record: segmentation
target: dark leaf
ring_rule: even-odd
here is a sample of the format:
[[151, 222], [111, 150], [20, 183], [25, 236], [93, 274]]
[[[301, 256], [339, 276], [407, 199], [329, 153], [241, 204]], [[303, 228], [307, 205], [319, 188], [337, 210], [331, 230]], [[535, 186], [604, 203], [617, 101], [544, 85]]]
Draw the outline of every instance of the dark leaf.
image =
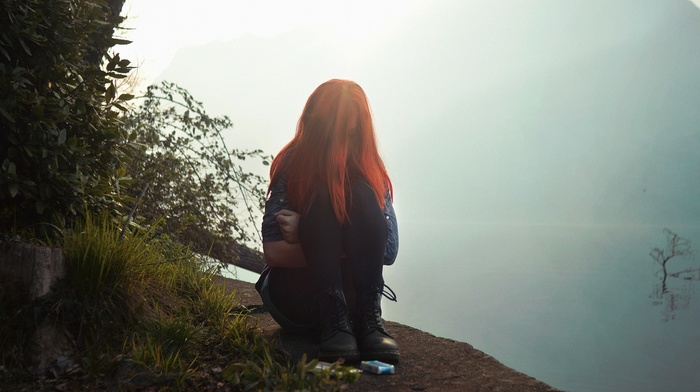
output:
[[9, 121], [13, 123], [15, 122], [14, 118], [6, 111], [4, 109], [1, 105], [0, 107], [0, 114], [1, 114]]
[[8, 186], [8, 190], [11, 197], [14, 198], [18, 193], [19, 192], [19, 188], [18, 184], [14, 183], [9, 183]]
[[124, 39], [112, 38], [111, 40], [113, 45], [127, 45], [133, 42], [133, 41], [128, 40]]

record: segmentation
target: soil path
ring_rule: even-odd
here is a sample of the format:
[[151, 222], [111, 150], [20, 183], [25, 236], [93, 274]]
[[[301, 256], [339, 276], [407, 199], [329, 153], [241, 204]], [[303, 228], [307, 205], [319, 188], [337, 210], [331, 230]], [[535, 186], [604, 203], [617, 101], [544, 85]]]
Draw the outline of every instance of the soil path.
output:
[[[366, 373], [347, 390], [354, 391], [537, 391], [557, 391], [558, 390], [529, 376], [509, 368], [488, 355], [465, 343], [438, 337], [411, 327], [394, 322], [386, 321], [387, 328], [401, 346], [401, 361], [396, 367], [396, 374], [379, 376]], [[279, 338], [285, 350], [297, 361], [306, 352], [308, 357], [314, 358], [318, 348], [312, 338], [305, 336], [291, 335], [281, 330], [262, 306], [262, 302], [252, 283], [217, 277], [218, 281], [230, 292], [235, 291], [240, 303], [255, 310], [252, 314], [258, 321], [260, 327], [266, 335]]]

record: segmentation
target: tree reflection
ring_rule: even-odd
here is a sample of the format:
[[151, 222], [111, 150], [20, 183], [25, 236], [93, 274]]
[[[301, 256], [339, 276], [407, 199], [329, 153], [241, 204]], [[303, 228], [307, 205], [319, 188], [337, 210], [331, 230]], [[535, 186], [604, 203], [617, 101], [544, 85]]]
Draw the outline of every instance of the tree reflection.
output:
[[[665, 248], [653, 248], [649, 255], [662, 268], [654, 274], [661, 280], [654, 288], [651, 295], [653, 306], [663, 305], [663, 321], [669, 321], [675, 319], [677, 310], [689, 307], [693, 289], [692, 281], [700, 279], [700, 268], [693, 264], [695, 259], [690, 240], [682, 237], [666, 228], [663, 231], [667, 240]], [[672, 259], [677, 259], [673, 262], [669, 263]]]

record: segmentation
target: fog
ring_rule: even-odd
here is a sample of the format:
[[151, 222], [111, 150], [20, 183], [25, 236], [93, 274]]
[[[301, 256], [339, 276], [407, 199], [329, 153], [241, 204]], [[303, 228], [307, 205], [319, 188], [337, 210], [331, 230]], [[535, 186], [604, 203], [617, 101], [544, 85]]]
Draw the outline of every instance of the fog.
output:
[[[691, 368], [697, 361], [699, 307], [688, 298], [687, 311], [672, 322], [662, 324], [649, 294], [658, 281], [648, 250], [663, 245], [662, 227], [669, 227], [697, 243], [700, 224], [700, 9], [688, 0], [533, 0], [483, 1], [376, 0], [351, 2], [319, 0], [241, 2], [206, 0], [197, 3], [132, 0], [132, 4], [149, 4], [156, 13], [142, 12], [141, 25], [148, 34], [134, 37], [133, 51], [145, 60], [143, 72], [159, 70], [149, 81], [168, 80], [188, 89], [212, 114], [229, 116], [236, 126], [225, 136], [230, 147], [261, 149], [273, 155], [290, 140], [306, 99], [318, 84], [335, 77], [353, 79], [365, 88], [373, 109], [381, 151], [392, 178], [402, 243], [396, 265], [385, 269], [384, 278], [398, 295], [399, 302], [383, 302], [384, 317], [436, 334], [469, 343], [518, 370], [568, 391], [695, 390], [699, 380]], [[268, 167], [252, 164], [247, 167], [264, 174]]]
[[598, 225], [693, 224], [700, 221], [699, 127], [700, 77], [700, 11], [690, 1], [537, 1], [446, 1], [417, 4], [356, 41], [330, 33], [322, 26], [308, 26], [271, 37], [247, 36], [181, 49], [158, 79], [167, 79], [189, 89], [212, 113], [230, 115], [236, 126], [228, 137], [230, 145], [260, 148], [273, 155], [290, 139], [306, 98], [318, 84], [332, 77], [353, 78], [365, 88], [373, 108], [381, 149], [396, 188], [396, 203], [401, 223], [440, 222], [557, 224], [562, 225]]

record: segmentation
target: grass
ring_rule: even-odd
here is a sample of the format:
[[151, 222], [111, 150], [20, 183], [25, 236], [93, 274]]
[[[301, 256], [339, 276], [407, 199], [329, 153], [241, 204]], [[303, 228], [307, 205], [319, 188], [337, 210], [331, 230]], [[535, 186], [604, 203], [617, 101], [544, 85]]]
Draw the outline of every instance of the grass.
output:
[[[40, 306], [45, 315], [70, 332], [76, 342], [78, 371], [76, 377], [65, 377], [68, 387], [63, 390], [84, 389], [87, 384], [97, 388], [116, 385], [123, 390], [209, 390], [224, 386], [229, 390], [341, 390], [343, 386], [356, 380], [359, 375], [336, 363], [333, 377], [329, 371], [313, 372], [316, 362], [303, 359], [298, 363], [292, 363], [277, 343], [264, 337], [235, 298], [212, 280], [212, 270], [204, 270], [198, 257], [185, 248], [150, 231], [123, 232], [107, 217], [88, 216], [85, 221], [64, 235], [62, 245], [66, 255], [68, 268], [66, 281], [55, 293], [42, 300]], [[2, 357], [4, 369], [21, 367], [19, 359], [8, 354]], [[0, 384], [19, 380], [26, 383], [26, 378], [8, 377], [0, 371]], [[23, 329], [19, 320], [4, 331], [20, 334]], [[8, 339], [2, 348], [21, 355], [21, 349], [11, 345]], [[3, 311], [0, 317], [3, 321], [13, 319], [14, 315]]]

